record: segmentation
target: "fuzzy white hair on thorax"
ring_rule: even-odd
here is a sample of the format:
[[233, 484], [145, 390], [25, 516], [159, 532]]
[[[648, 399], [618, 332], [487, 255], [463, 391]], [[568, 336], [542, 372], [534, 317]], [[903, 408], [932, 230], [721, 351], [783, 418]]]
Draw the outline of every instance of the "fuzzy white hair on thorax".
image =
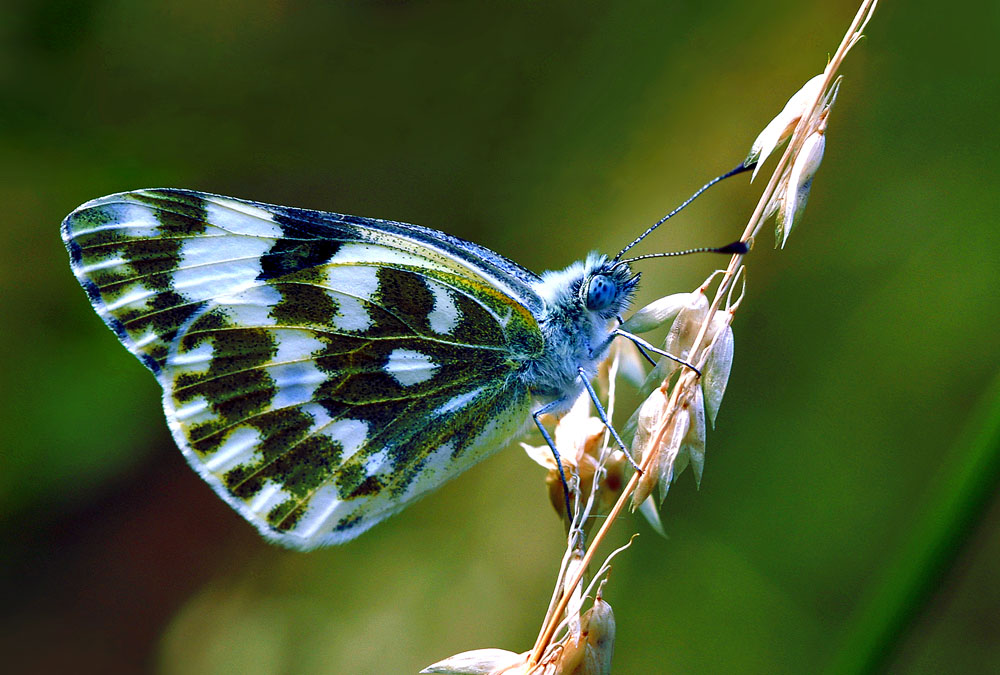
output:
[[[535, 290], [545, 305], [538, 324], [544, 336], [545, 352], [529, 364], [524, 374], [538, 397], [543, 400], [563, 400], [567, 408], [583, 388], [583, 383], [579, 379], [581, 369], [588, 378], [595, 374], [599, 363], [606, 356], [611, 337], [609, 322], [626, 308], [637, 280], [625, 266], [614, 267], [605, 256], [592, 252], [585, 260], [576, 262], [562, 270], [545, 272], [535, 286]], [[595, 277], [604, 277], [603, 283], [614, 290], [611, 296], [602, 296], [607, 304], [596, 308], [588, 307], [588, 286]]]

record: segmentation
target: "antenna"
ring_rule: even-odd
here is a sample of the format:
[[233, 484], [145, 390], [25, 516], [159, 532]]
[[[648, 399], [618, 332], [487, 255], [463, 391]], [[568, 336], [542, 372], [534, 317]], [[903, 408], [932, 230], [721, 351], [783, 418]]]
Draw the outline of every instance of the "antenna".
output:
[[704, 247], [694, 248], [672, 252], [668, 252], [648, 254], [626, 259], [618, 260], [612, 265], [611, 269], [640, 260], [655, 258], [673, 257], [698, 253], [709, 253], [732, 254], [742, 255], [747, 253], [749, 249], [748, 244], [743, 241], [737, 241], [721, 247]]
[[[654, 224], [619, 252], [611, 261], [617, 264], [623, 255], [661, 225], [688, 205], [709, 188], [725, 179], [756, 167], [756, 162], [748, 164], [741, 164], [730, 171], [713, 179], [698, 189], [695, 193], [676, 208]], [[668, 254], [657, 254], [656, 258], [666, 255], [680, 255], [688, 253], [706, 251], [716, 251], [716, 249], [693, 249], [689, 251]]]

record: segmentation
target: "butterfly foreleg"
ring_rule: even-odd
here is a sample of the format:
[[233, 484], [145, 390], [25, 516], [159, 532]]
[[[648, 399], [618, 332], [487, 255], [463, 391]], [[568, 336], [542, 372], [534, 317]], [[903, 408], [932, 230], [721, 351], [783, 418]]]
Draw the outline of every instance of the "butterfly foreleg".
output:
[[552, 438], [540, 420], [540, 416], [553, 409], [560, 407], [564, 403], [562, 399], [558, 399], [544, 405], [533, 413], [532, 417], [542, 436], [552, 453], [555, 460], [562, 484], [564, 495], [567, 516], [570, 523], [572, 523], [573, 517], [573, 510], [571, 506], [570, 492], [560, 455]]
[[591, 385], [584, 369], [581, 366], [578, 370], [579, 376], [596, 408], [599, 417], [623, 452], [625, 456], [637, 472], [642, 473], [641, 469], [632, 457], [613, 425], [610, 421], [596, 392]]
[[702, 373], [696, 366], [689, 362], [654, 346], [648, 342], [629, 332], [617, 328], [612, 331], [612, 337], [619, 336], [623, 337], [631, 341], [641, 349], [644, 348], [673, 361], [694, 371], [700, 379]]
[[[655, 367], [656, 363], [641, 345], [636, 344], [637, 349], [641, 355], [650, 365]], [[617, 336], [613, 333], [608, 337], [608, 345], [609, 347], [611, 342]], [[617, 319], [619, 326], [625, 323], [625, 320], [619, 315]]]

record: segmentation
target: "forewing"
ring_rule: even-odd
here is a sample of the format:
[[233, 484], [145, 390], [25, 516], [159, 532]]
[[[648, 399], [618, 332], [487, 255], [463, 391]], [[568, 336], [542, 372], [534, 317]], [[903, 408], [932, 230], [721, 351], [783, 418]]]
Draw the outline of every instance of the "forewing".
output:
[[[98, 313], [131, 351], [155, 373], [164, 389], [164, 406], [170, 428], [189, 462], [220, 494], [266, 536], [290, 547], [309, 548], [352, 538], [504, 444], [526, 420], [530, 397], [517, 376], [519, 365], [541, 351], [541, 338], [531, 310], [530, 275], [496, 254], [480, 267], [473, 262], [481, 248], [416, 226], [270, 206], [187, 191], [151, 190], [115, 195], [86, 204], [65, 219], [63, 232], [75, 271]], [[506, 263], [512, 276], [501, 283]]]

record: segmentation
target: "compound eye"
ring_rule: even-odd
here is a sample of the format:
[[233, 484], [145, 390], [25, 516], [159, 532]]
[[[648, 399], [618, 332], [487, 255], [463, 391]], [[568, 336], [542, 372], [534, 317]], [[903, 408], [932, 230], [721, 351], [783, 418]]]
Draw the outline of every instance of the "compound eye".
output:
[[586, 302], [588, 310], [599, 311], [608, 308], [613, 302], [615, 298], [617, 289], [615, 284], [607, 275], [597, 275], [592, 277], [588, 285]]

